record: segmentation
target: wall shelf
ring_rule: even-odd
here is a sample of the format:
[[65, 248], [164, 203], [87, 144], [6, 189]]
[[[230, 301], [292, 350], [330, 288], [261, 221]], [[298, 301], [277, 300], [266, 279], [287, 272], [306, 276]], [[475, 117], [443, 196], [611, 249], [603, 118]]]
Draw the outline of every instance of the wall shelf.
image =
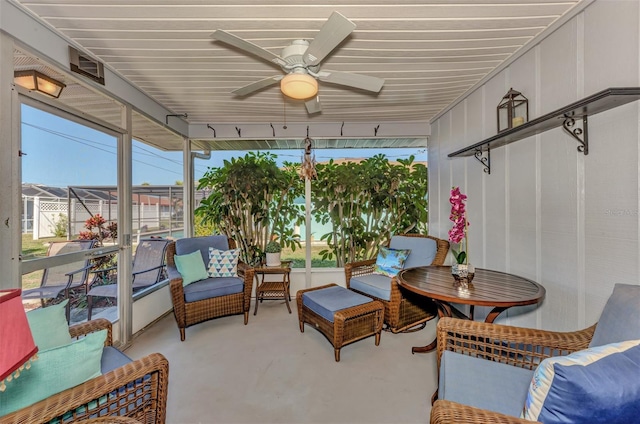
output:
[[[516, 127], [502, 132], [484, 140], [449, 154], [449, 158], [473, 156], [483, 164], [485, 173], [490, 173], [490, 150], [562, 126], [564, 130], [578, 142], [578, 152], [588, 155], [588, 116], [596, 114], [625, 104], [640, 99], [640, 86], [631, 88], [610, 88], [599, 92]], [[581, 120], [581, 127], [576, 125]]]

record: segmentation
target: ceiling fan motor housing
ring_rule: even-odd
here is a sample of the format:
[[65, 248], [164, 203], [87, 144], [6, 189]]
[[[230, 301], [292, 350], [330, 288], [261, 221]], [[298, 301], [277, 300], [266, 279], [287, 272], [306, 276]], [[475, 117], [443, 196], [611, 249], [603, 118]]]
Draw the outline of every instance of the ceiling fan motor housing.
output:
[[305, 40], [294, 40], [290, 45], [284, 48], [281, 53], [281, 56], [289, 66], [294, 66], [298, 65], [304, 67], [306, 66], [303, 60], [303, 56], [309, 46], [309, 42]]

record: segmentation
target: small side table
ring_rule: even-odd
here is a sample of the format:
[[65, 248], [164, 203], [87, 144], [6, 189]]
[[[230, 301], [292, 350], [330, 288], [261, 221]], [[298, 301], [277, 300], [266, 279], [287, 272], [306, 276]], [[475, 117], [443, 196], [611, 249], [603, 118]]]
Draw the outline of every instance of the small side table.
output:
[[[256, 300], [254, 314], [257, 315], [258, 304], [264, 300], [284, 300], [290, 315], [291, 311], [289, 302], [291, 301], [290, 292], [290, 281], [291, 261], [282, 261], [280, 266], [266, 266], [264, 263], [254, 268], [254, 273], [256, 280]], [[265, 275], [282, 275], [282, 281], [265, 281]]]

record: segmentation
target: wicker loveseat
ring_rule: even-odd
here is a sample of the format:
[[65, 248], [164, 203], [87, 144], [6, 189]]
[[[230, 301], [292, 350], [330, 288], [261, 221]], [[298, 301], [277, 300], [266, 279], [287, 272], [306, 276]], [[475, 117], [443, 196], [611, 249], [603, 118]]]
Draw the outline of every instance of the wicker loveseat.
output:
[[[112, 324], [106, 319], [98, 319], [68, 327], [72, 338], [78, 338], [87, 334], [105, 329], [107, 330], [102, 366], [103, 374], [79, 385], [63, 391], [22, 409], [0, 417], [0, 423], [6, 424], [15, 423], [27, 423], [31, 424], [55, 422], [68, 423], [109, 415], [130, 417], [142, 423], [153, 424], [161, 424], [165, 423], [168, 382], [168, 361], [162, 354], [154, 353], [137, 360], [131, 361], [112, 347]], [[108, 371], [109, 367], [119, 361], [125, 362], [121, 365]], [[105, 353], [110, 350], [112, 360], [105, 360]]]
[[[180, 331], [181, 342], [185, 340], [185, 329], [190, 326], [211, 319], [228, 315], [244, 314], [244, 325], [248, 323], [249, 313], [254, 276], [254, 269], [241, 261], [238, 263], [237, 270], [238, 277], [207, 278], [190, 284], [185, 287], [183, 283], [183, 278], [176, 266], [174, 255], [185, 255], [199, 250], [206, 265], [209, 260], [209, 247], [221, 250], [236, 249], [235, 241], [221, 235], [200, 237], [183, 238], [169, 244], [166, 253], [167, 273], [170, 280], [170, 289], [175, 318]], [[230, 286], [220, 287], [230, 282], [240, 289], [226, 289]], [[232, 280], [240, 280], [235, 284]]]
[[[548, 368], [553, 368], [560, 379], [552, 379], [542, 403], [541, 414], [553, 415], [552, 422], [625, 422], [635, 422], [640, 411], [640, 402], [637, 395], [640, 391], [637, 375], [638, 347], [631, 348], [623, 354], [612, 347], [624, 344], [636, 344], [640, 336], [640, 285], [617, 284], [596, 325], [574, 332], [555, 332], [442, 317], [437, 326], [437, 355], [439, 378], [438, 400], [433, 403], [430, 423], [531, 423], [536, 421], [519, 418], [521, 412], [540, 400], [528, 396], [532, 379], [536, 382], [534, 392], [547, 384]], [[541, 362], [548, 358], [556, 362], [544, 364], [542, 373], [535, 373]], [[576, 369], [575, 374], [557, 374], [563, 369]], [[585, 414], [588, 418], [572, 419], [571, 414]], [[635, 362], [626, 355], [633, 350]], [[625, 365], [631, 368], [631, 372], [625, 372]], [[575, 385], [568, 390], [567, 384]]]
[[[345, 275], [347, 288], [382, 302], [384, 306], [384, 321], [386, 328], [394, 333], [406, 331], [430, 320], [437, 316], [437, 308], [434, 303], [423, 297], [400, 289], [396, 279], [373, 274], [376, 258], [345, 264]], [[392, 237], [388, 247], [395, 249], [404, 249], [408, 248], [412, 250], [403, 267], [407, 268], [418, 266], [443, 265], [449, 249], [449, 242], [432, 236], [416, 234], [407, 234]], [[384, 280], [384, 294], [375, 291], [367, 290], [366, 285], [357, 286], [351, 282], [353, 278], [362, 281], [372, 279], [376, 285], [379, 280]]]

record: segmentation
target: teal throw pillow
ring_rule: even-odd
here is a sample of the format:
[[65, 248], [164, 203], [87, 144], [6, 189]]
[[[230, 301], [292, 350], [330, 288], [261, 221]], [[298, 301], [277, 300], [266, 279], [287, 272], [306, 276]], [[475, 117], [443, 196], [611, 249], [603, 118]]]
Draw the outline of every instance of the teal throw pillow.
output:
[[0, 392], [0, 417], [33, 404], [86, 381], [101, 375], [101, 359], [105, 341], [107, 334], [107, 330], [101, 330], [69, 344], [38, 352], [38, 359], [32, 362], [30, 370], [24, 370], [17, 379], [11, 381], [4, 392]]
[[237, 268], [239, 259], [240, 249], [234, 249], [225, 251], [209, 247], [209, 257], [210, 257], [208, 273], [209, 277], [237, 277]]
[[392, 277], [398, 274], [398, 272], [402, 270], [411, 250], [407, 249], [392, 249], [381, 245], [374, 268], [374, 273]]
[[56, 347], [70, 344], [72, 339], [68, 330], [68, 323], [66, 319], [66, 313], [65, 309], [69, 299], [65, 299], [64, 301], [58, 304], [42, 308], [32, 310], [26, 313], [29, 324], [36, 345], [40, 351]]
[[194, 282], [209, 278], [202, 256], [199, 250], [197, 250], [191, 253], [183, 255], [174, 255], [176, 267], [183, 279], [183, 287]]
[[640, 368], [640, 340], [631, 340], [582, 350], [566, 356], [547, 358], [540, 363], [533, 376], [525, 403], [521, 418], [551, 424], [578, 423], [601, 424], [622, 424], [637, 422], [640, 411], [640, 380], [637, 373]]

